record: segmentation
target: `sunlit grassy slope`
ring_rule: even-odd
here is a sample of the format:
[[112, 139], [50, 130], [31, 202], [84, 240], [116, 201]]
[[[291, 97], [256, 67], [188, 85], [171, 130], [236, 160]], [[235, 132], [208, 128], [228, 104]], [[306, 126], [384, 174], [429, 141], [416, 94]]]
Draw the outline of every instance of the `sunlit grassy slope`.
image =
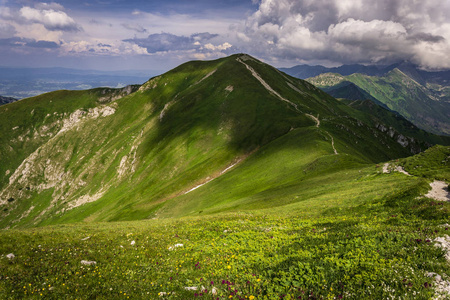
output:
[[438, 145], [434, 147], [430, 148], [423, 152], [417, 155], [405, 158], [400, 160], [400, 162], [405, 169], [411, 174], [422, 177], [427, 178], [432, 178], [450, 183], [450, 147], [446, 146], [448, 147]]
[[[63, 91], [46, 94], [0, 107], [1, 139], [1, 227], [46, 225], [60, 223], [129, 220], [183, 216], [192, 214], [275, 207], [302, 201], [317, 194], [330, 194], [330, 190], [320, 182], [345, 180], [345, 171], [363, 168], [369, 164], [406, 156], [425, 148], [431, 143], [443, 141], [440, 137], [429, 135], [425, 138], [408, 135], [402, 128], [386, 131], [391, 126], [369, 113], [359, 111], [327, 95], [307, 82], [290, 77], [246, 55], [236, 55], [219, 60], [204, 62], [199, 61], [186, 63], [163, 75], [153, 78], [142, 86], [124, 90], [100, 89], [77, 92]], [[207, 182], [207, 184], [186, 194], [190, 189]]]

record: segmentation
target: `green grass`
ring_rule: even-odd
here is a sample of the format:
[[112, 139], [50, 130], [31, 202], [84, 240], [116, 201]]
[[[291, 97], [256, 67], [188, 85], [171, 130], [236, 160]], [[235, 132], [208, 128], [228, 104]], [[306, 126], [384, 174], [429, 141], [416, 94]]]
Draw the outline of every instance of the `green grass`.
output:
[[437, 145], [417, 155], [406, 158], [400, 160], [399, 164], [401, 165], [411, 174], [422, 177], [445, 181], [448, 183], [450, 182], [450, 168], [449, 164], [450, 151], [450, 147]]
[[[302, 299], [310, 297], [317, 299], [378, 299], [392, 297], [406, 299], [428, 299], [434, 294], [432, 280], [424, 275], [428, 271], [443, 274], [449, 270], [442, 251], [430, 241], [449, 232], [447, 227], [438, 226], [448, 221], [449, 204], [432, 205], [432, 201], [418, 197], [426, 188], [426, 183], [418, 185], [416, 189], [402, 188], [405, 182], [394, 180], [390, 177], [408, 178], [402, 175], [373, 175], [391, 178], [392, 188], [397, 191], [387, 198], [368, 199], [358, 202], [342, 199], [337, 207], [329, 202], [317, 199], [306, 204], [274, 210], [256, 210], [207, 216], [160, 220], [49, 226], [42, 228], [4, 231], [0, 233], [0, 298], [5, 299], [37, 298], [58, 299], [94, 298], [105, 299], [143, 298], [154, 299], [189, 299], [193, 298], [246, 299], [252, 295], [257, 299]], [[95, 266], [82, 266], [81, 260], [97, 261]], [[366, 178], [373, 188], [379, 187], [379, 181]], [[4, 256], [12, 252], [17, 256], [11, 261]], [[198, 291], [188, 291], [184, 287], [196, 287]], [[217, 294], [212, 298], [213, 287]], [[170, 249], [177, 244], [184, 245]]]

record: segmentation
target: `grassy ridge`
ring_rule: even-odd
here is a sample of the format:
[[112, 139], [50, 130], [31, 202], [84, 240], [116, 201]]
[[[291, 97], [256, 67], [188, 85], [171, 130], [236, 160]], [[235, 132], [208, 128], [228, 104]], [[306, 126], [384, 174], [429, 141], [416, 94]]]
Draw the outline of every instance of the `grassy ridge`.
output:
[[400, 160], [399, 164], [403, 166], [407, 172], [413, 175], [428, 178], [432, 178], [438, 180], [446, 181], [448, 184], [450, 181], [450, 169], [449, 165], [450, 151], [450, 147], [438, 145], [428, 149], [424, 152], [412, 157], [405, 158]]

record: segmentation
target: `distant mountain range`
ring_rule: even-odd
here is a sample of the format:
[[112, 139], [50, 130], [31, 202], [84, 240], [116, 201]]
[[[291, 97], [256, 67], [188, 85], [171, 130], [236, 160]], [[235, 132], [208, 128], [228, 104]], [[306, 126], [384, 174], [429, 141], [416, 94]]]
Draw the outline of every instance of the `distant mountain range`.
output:
[[118, 88], [133, 84], [141, 84], [146, 81], [149, 77], [159, 74], [159, 72], [153, 71], [146, 72], [142, 71], [112, 71], [84, 70], [64, 68], [22, 68], [0, 67], [0, 95], [11, 97], [19, 99], [35, 96], [43, 93], [58, 90], [80, 90], [98, 87], [107, 87]]
[[415, 80], [422, 84], [426, 82], [431, 82], [439, 84], [450, 84], [450, 70], [446, 71], [428, 71], [422, 70], [416, 65], [409, 62], [400, 62], [389, 65], [368, 65], [368, 66], [359, 64], [343, 65], [339, 67], [334, 67], [330, 68], [319, 65], [311, 66], [306, 64], [294, 66], [289, 68], [280, 68], [278, 69], [290, 75], [301, 79], [305, 79], [317, 76], [324, 73], [335, 73], [346, 76], [356, 73], [372, 76], [383, 76], [389, 72], [397, 68]]
[[398, 113], [420, 128], [438, 134], [450, 135], [450, 71], [431, 72], [419, 69], [416, 65], [406, 62], [383, 66], [346, 65], [334, 68], [327, 68], [323, 66], [315, 66], [301, 65], [290, 68], [279, 69], [290, 75], [307, 80], [336, 98], [341, 98], [353, 100], [371, 100], [382, 106]]
[[19, 99], [11, 98], [13, 97], [8, 97], [0, 96], [0, 105], [2, 105], [14, 102], [18, 100]]

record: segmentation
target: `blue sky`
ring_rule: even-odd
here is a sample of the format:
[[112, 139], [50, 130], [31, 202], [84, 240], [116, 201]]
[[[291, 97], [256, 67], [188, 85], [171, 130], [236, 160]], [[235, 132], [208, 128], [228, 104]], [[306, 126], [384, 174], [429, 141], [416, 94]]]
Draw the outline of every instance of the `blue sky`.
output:
[[429, 69], [450, 68], [450, 0], [432, 0], [422, 1], [400, 0], [222, 0], [215, 1], [199, 0], [110, 0], [80, 1], [64, 0], [51, 2], [24, 0], [0, 0], [0, 66], [63, 67], [108, 70], [167, 70], [183, 62], [194, 59], [213, 59], [240, 52], [248, 53], [276, 66], [291, 66], [303, 63], [334, 66], [346, 63], [374, 63], [385, 64], [405, 59]]

